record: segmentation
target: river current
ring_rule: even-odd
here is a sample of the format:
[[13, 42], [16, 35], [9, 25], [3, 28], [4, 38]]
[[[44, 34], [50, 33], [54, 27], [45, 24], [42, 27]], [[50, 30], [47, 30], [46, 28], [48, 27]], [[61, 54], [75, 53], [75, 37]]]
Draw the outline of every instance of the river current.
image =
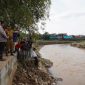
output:
[[53, 62], [53, 66], [49, 69], [51, 73], [52, 73], [55, 78], [56, 78], [58, 77], [63, 79], [63, 81], [59, 81], [57, 85], [85, 85], [85, 49], [82, 49], [70, 46], [71, 45], [56, 44], [54, 45], [45, 45], [45, 46], [41, 48], [40, 52], [43, 57], [44, 58], [49, 59]]

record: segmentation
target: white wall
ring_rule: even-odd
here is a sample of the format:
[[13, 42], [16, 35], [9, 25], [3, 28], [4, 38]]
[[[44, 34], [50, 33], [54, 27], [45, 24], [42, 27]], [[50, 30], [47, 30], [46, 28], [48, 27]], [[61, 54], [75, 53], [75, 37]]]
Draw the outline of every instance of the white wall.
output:
[[[1, 64], [2, 64], [2, 67], [0, 67], [0, 85], [12, 85], [12, 81], [17, 67], [17, 58], [15, 56], [12, 56], [8, 57], [6, 61], [1, 61], [2, 63], [0, 63]], [[4, 62], [5, 63], [3, 63], [3, 62]]]

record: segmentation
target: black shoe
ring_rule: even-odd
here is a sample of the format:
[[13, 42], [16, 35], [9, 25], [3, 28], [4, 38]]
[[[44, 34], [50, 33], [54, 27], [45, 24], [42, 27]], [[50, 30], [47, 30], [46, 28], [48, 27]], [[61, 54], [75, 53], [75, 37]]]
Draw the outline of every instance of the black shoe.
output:
[[12, 56], [15, 54], [11, 53], [11, 57]]
[[15, 53], [16, 51], [17, 50], [13, 50], [12, 53]]
[[8, 53], [6, 53], [6, 56], [8, 56]]

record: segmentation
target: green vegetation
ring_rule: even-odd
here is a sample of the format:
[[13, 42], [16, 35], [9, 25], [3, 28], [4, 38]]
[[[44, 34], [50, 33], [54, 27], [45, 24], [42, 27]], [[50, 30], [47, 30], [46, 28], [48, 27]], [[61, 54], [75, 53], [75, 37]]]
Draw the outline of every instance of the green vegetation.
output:
[[63, 44], [74, 43], [76, 41], [71, 41], [67, 40], [69, 41], [61, 40], [39, 40], [38, 39], [37, 44], [41, 45], [45, 45], [54, 44]]
[[6, 21], [4, 22], [7, 24], [8, 26], [8, 24], [12, 26], [14, 26], [16, 24], [20, 27], [24, 28], [25, 29], [29, 28], [33, 28], [33, 30], [36, 30], [37, 26], [36, 26], [38, 21], [40, 20], [44, 20], [48, 17], [49, 13], [50, 2], [51, 4], [50, 0], [0, 0], [0, 20]]

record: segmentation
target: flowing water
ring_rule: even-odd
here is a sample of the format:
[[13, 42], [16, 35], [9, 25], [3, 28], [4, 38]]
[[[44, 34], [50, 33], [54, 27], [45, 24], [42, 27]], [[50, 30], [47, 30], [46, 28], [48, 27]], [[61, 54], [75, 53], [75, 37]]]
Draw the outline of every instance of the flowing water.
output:
[[62, 83], [60, 80], [58, 83], [58, 85], [85, 85], [85, 50], [83, 49], [78, 48], [70, 46], [71, 45], [64, 45], [58, 44], [56, 45], [47, 45], [42, 48], [41, 48], [40, 52], [43, 57], [47, 59], [49, 59], [53, 62], [53, 66], [54, 67], [50, 68], [50, 72], [54, 75], [55, 78], [58, 77], [63, 79]]

